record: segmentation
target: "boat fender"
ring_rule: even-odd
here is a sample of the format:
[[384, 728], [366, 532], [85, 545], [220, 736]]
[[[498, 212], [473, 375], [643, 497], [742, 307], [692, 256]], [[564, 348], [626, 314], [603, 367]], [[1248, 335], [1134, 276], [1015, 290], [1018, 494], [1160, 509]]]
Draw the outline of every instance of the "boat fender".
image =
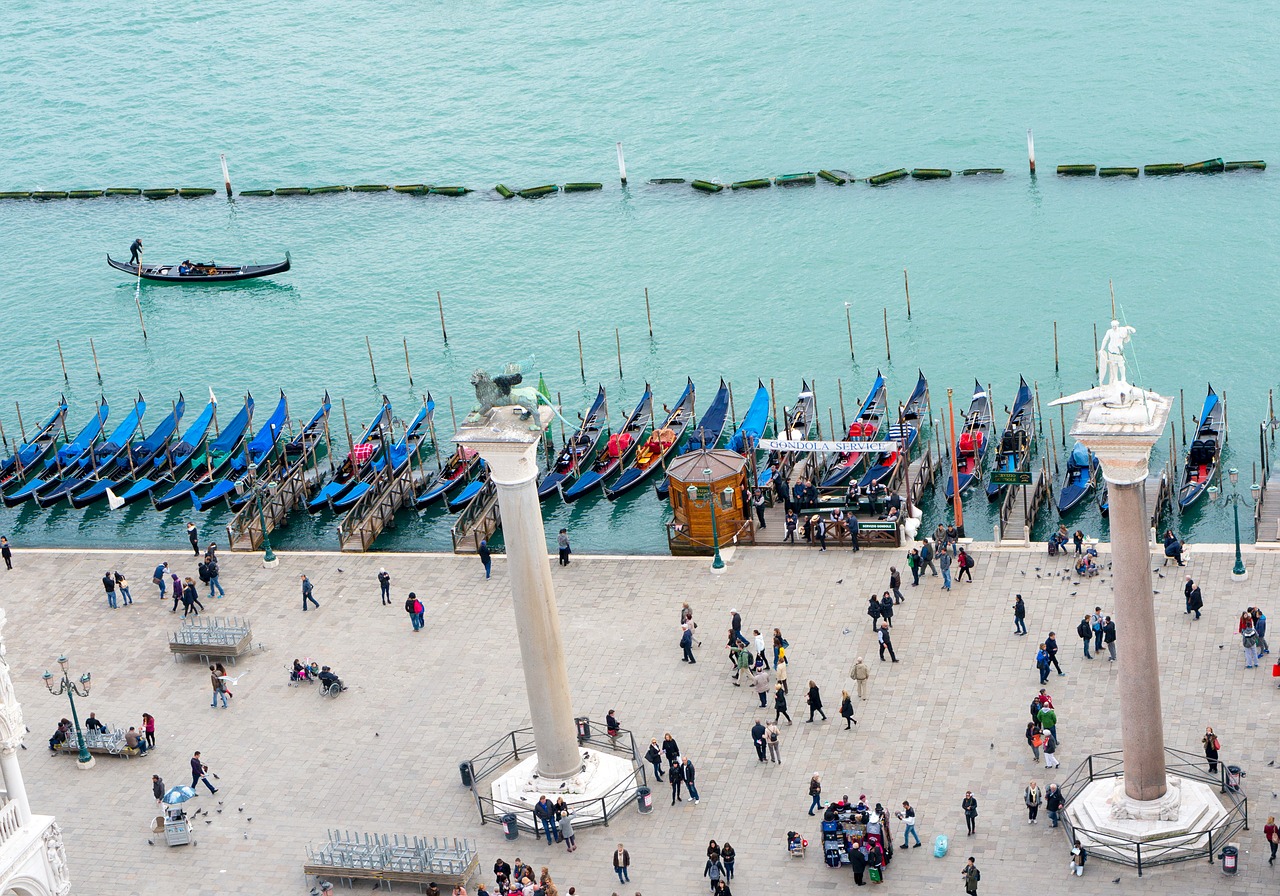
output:
[[31, 193], [31, 199], [42, 200], [64, 199], [68, 198], [68, 193], [64, 191], [36, 191]]
[[812, 185], [816, 183], [816, 175], [812, 172], [799, 173], [789, 174], [775, 177], [775, 183], [779, 186]]
[[1004, 168], [972, 168], [965, 169], [961, 172], [963, 176], [986, 175], [1000, 175], [1004, 173]]
[[1056, 170], [1058, 175], [1065, 176], [1095, 176], [1097, 172], [1097, 166], [1090, 164], [1069, 164], [1067, 165], [1059, 165]]
[[523, 198], [538, 198], [558, 191], [558, 187], [553, 184], [524, 189], [517, 191], [517, 195]]
[[915, 179], [942, 179], [951, 177], [953, 172], [949, 169], [912, 169], [911, 176]]
[[143, 189], [143, 197], [150, 199], [163, 199], [177, 195], [178, 191], [176, 188], [159, 188], [155, 189]]
[[824, 169], [817, 172], [817, 176], [828, 182], [837, 185], [843, 185], [847, 183], [849, 179], [838, 174], [830, 170]]
[[1215, 158], [1189, 164], [1184, 166], [1184, 171], [1190, 173], [1211, 173], [1223, 171], [1225, 167], [1222, 158]]
[[392, 187], [393, 192], [415, 195], [424, 195], [428, 190], [431, 185], [421, 184], [410, 184], [408, 185], [396, 185]]
[[256, 190], [243, 190], [238, 194], [243, 197], [267, 197], [275, 195], [275, 191], [268, 189], [260, 189]]
[[1136, 167], [1105, 167], [1099, 169], [1098, 173], [1100, 177], [1117, 177], [1124, 176], [1136, 178], [1139, 174], [1139, 169]]
[[30, 199], [32, 194], [28, 191], [8, 191], [6, 192], [0, 192], [0, 200], [5, 199]]
[[139, 188], [109, 188], [105, 191], [107, 196], [140, 196], [143, 191]]
[[105, 191], [101, 190], [73, 190], [68, 193], [70, 199], [85, 199], [101, 197], [105, 195]]
[[352, 192], [370, 193], [375, 192], [384, 192], [389, 191], [390, 186], [381, 184], [358, 184], [351, 187]]
[[458, 197], [456, 196], [463, 196], [472, 191], [472, 190], [463, 186], [433, 186], [429, 188], [429, 193], [435, 195]]
[[1185, 166], [1181, 163], [1161, 163], [1159, 164], [1152, 164], [1144, 166], [1143, 173], [1148, 176], [1182, 174]]
[[576, 182], [574, 183], [566, 183], [561, 189], [566, 193], [577, 192], [599, 191], [603, 189], [602, 183], [582, 182]]
[[276, 196], [297, 196], [310, 194], [310, 188], [304, 187], [294, 187], [290, 188], [278, 188], [274, 191]]
[[509, 199], [516, 195], [515, 193], [503, 184], [497, 184], [494, 189], [503, 199]]
[[178, 192], [179, 196], [186, 198], [192, 198], [215, 195], [216, 190], [211, 188], [179, 188]]
[[901, 168], [868, 177], [868, 183], [875, 186], [885, 184], [903, 178], [907, 177], [909, 173], [908, 169]]
[[1244, 170], [1248, 169], [1257, 170], [1266, 170], [1266, 163], [1264, 160], [1245, 160], [1241, 161], [1229, 161], [1224, 163], [1224, 170]]
[[343, 193], [349, 191], [348, 186], [336, 185], [314, 188], [310, 188], [311, 195], [320, 194]]
[[653, 178], [648, 181], [649, 184], [658, 185], [683, 184], [687, 182], [685, 178], [671, 177], [664, 177], [662, 178]]
[[749, 189], [749, 190], [767, 188], [771, 186], [772, 182], [767, 178], [761, 179], [753, 179], [735, 182], [730, 185], [732, 190]]
[[703, 180], [693, 180], [691, 183], [692, 188], [699, 191], [707, 193], [717, 193], [724, 189], [724, 184], [715, 183]]

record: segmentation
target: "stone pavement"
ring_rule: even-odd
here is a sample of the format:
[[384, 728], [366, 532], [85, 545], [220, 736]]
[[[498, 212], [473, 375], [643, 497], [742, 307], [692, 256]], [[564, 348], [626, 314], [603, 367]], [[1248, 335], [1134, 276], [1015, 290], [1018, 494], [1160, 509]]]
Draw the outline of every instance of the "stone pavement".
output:
[[[1280, 556], [1251, 553], [1252, 577], [1243, 586], [1230, 583], [1231, 554], [1201, 547], [1188, 563], [1204, 587], [1207, 609], [1199, 623], [1182, 613], [1181, 572], [1169, 567], [1156, 581], [1167, 745], [1195, 752], [1206, 723], [1216, 726], [1225, 759], [1246, 768], [1252, 828], [1242, 836], [1241, 874], [1230, 880], [1203, 861], [1145, 873], [1090, 860], [1083, 879], [1067, 880], [1067, 842], [1045, 821], [1029, 827], [1020, 797], [1027, 780], [1062, 781], [1086, 753], [1119, 748], [1116, 667], [1103, 660], [1082, 661], [1074, 628], [1082, 613], [1111, 604], [1107, 574], [1078, 586], [1050, 575], [1044, 551], [991, 551], [978, 544], [975, 582], [945, 593], [928, 577], [897, 611], [893, 633], [900, 664], [879, 663], [864, 608], [869, 591], [884, 591], [891, 562], [905, 569], [901, 552], [757, 548], [739, 551], [724, 576], [711, 577], [705, 560], [577, 557], [566, 570], [553, 566], [577, 713], [601, 721], [611, 707], [641, 742], [670, 730], [698, 769], [702, 803], [669, 806], [669, 788], [656, 784], [654, 813], [626, 812], [608, 828], [582, 829], [573, 856], [522, 835], [508, 844], [497, 825], [481, 826], [457, 764], [528, 720], [504, 563], [486, 583], [478, 560], [451, 556], [287, 554], [276, 571], [263, 571], [256, 556], [221, 554], [226, 600], [204, 601], [217, 614], [249, 616], [266, 651], [241, 660], [231, 708], [212, 710], [205, 666], [171, 659], [165, 639], [178, 620], [157, 598], [149, 573], [159, 557], [184, 574], [194, 571], [189, 553], [16, 551], [14, 572], [0, 571], [0, 605], [8, 611], [8, 657], [31, 734], [21, 757], [34, 811], [55, 814], [63, 826], [77, 894], [303, 894], [304, 846], [322, 840], [328, 827], [478, 840], [485, 877], [496, 856], [549, 865], [564, 894], [673, 896], [708, 892], [702, 873], [707, 840], [731, 841], [737, 850], [737, 895], [850, 889], [851, 875], [825, 867], [817, 848], [801, 861], [787, 857], [783, 834], [794, 828], [819, 841], [817, 820], [806, 817], [808, 777], [822, 772], [827, 798], [864, 793], [893, 810], [906, 798], [917, 808], [924, 848], [898, 852], [887, 874], [886, 893], [961, 893], [964, 857], [976, 855], [984, 894], [1221, 892], [1270, 894], [1278, 887], [1260, 831], [1280, 788], [1271, 703], [1279, 697], [1266, 666], [1246, 672], [1233, 621], [1247, 603], [1274, 611]], [[757, 714], [752, 691], [731, 687], [722, 647], [731, 607], [741, 610], [746, 630], [780, 627], [789, 640], [792, 727], [782, 726], [782, 766], [757, 764], [747, 732]], [[71, 756], [48, 754], [44, 743], [68, 705], [44, 692], [39, 676], [65, 650], [75, 673], [93, 671], [93, 693], [80, 706], [112, 724], [136, 724], [144, 710], [157, 717], [159, 749], [143, 759], [100, 757], [94, 769], [81, 773]], [[196, 847], [168, 848], [148, 831], [153, 771], [172, 785], [188, 782], [188, 759], [197, 748], [218, 777], [219, 796], [201, 795]], [[1039, 687], [1033, 659], [1037, 641], [1056, 628], [1067, 674], [1048, 683], [1059, 713], [1062, 769], [1051, 774], [1032, 762], [1024, 737], [1028, 703]], [[286, 685], [286, 667], [297, 656], [332, 664], [352, 689], [333, 701]], [[870, 699], [856, 708], [860, 724], [846, 733], [837, 712], [852, 660], [860, 654], [871, 665]], [[681, 600], [692, 602], [703, 642], [697, 667], [680, 663], [677, 622]], [[107, 610], [99, 579], [107, 568], [123, 570], [134, 584], [135, 607]], [[819, 683], [830, 721], [805, 724], [804, 689], [809, 677]], [[401, 605], [409, 588], [425, 599], [427, 629], [414, 635]], [[631, 850], [632, 884], [619, 888], [609, 858], [618, 841]], [[967, 788], [979, 799], [978, 837], [966, 838], [959, 803]], [[1010, 606], [1015, 591], [1027, 600], [1030, 637], [1014, 637]], [[322, 608], [302, 615], [298, 573], [309, 573]], [[382, 564], [392, 573], [394, 605], [381, 607], [375, 575]], [[952, 838], [950, 855], [937, 860], [929, 847], [940, 832]]]

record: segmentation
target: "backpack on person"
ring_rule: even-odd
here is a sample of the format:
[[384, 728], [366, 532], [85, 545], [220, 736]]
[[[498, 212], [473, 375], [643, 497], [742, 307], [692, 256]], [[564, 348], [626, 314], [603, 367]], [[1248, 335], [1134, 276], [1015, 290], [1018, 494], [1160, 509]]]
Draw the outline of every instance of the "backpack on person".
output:
[[1090, 637], [1090, 628], [1088, 622], [1082, 618], [1076, 629], [1078, 637], [1082, 639]]
[[962, 569], [970, 570], [976, 565], [972, 555], [966, 552], [963, 560]]

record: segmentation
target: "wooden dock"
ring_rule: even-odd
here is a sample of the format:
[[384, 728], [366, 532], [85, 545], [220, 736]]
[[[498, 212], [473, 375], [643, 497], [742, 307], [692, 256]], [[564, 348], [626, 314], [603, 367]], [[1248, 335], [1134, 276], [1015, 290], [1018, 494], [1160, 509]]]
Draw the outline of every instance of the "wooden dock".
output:
[[1040, 463], [1032, 470], [1033, 480], [1031, 484], [1009, 485], [1005, 487], [1000, 509], [999, 522], [996, 527], [996, 539], [999, 544], [1029, 544], [1032, 530], [1042, 504], [1052, 500], [1052, 478], [1049, 472], [1047, 458], [1041, 458]]
[[1272, 549], [1280, 549], [1280, 470], [1273, 469], [1271, 461], [1271, 453], [1274, 447], [1270, 440], [1274, 435], [1274, 424], [1260, 423], [1259, 434], [1261, 453], [1261, 474], [1260, 489], [1255, 502], [1254, 510], [1255, 532], [1255, 543], [1260, 547]]
[[367, 552], [384, 530], [395, 528], [395, 514], [403, 508], [413, 506], [420, 474], [412, 463], [405, 463], [399, 473], [390, 472], [380, 475], [376, 485], [361, 496], [342, 519], [338, 527], [339, 545], [342, 552]]
[[501, 524], [496, 488], [490, 480], [476, 495], [460, 513], [451, 530], [454, 554], [473, 554], [478, 552], [480, 541], [489, 538], [500, 528]]
[[277, 476], [267, 473], [266, 478], [270, 487], [260, 518], [256, 500], [245, 505], [226, 525], [229, 546], [232, 551], [256, 551], [263, 547], [262, 521], [266, 521], [266, 535], [286, 525], [290, 514], [298, 507], [307, 501], [312, 487], [319, 478], [319, 473], [308, 465], [309, 458], [304, 456]]

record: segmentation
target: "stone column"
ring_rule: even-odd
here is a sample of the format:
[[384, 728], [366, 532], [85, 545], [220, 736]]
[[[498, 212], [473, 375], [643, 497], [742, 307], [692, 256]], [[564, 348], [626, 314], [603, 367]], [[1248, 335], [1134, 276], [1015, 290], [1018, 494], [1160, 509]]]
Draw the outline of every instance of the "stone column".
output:
[[520, 408], [495, 407], [489, 418], [476, 423], [464, 422], [453, 441], [478, 452], [488, 466], [497, 494], [522, 662], [538, 758], [539, 777], [556, 780], [572, 777], [583, 767], [578, 749], [563, 645], [536, 483], [538, 468], [536, 460], [543, 428], [553, 412], [540, 406], [541, 418], [534, 427], [516, 415]]
[[1144, 484], [1148, 475], [1150, 451], [1163, 433], [1172, 400], [1149, 392], [1129, 405], [1116, 405], [1100, 397], [1086, 398], [1071, 433], [1098, 457], [1108, 489], [1115, 608], [1111, 614], [1117, 628], [1118, 683], [1123, 754], [1125, 796], [1134, 801], [1149, 802], [1162, 798], [1167, 792], [1157, 645]]

